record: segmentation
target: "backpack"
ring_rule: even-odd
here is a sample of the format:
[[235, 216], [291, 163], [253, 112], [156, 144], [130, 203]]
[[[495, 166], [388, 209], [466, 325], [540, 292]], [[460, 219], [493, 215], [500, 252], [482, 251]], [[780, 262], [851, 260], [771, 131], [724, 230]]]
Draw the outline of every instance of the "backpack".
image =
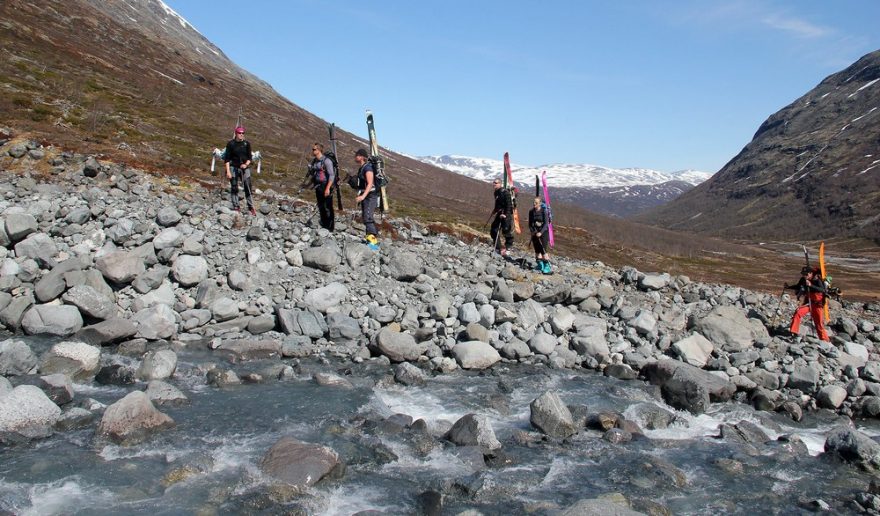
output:
[[545, 213], [549, 223], [552, 223], [553, 219], [552, 215], [552, 211], [549, 205], [542, 201], [541, 204], [542, 209]]
[[374, 174], [374, 182], [376, 187], [379, 188], [385, 187], [388, 183], [388, 179], [384, 172], [384, 162], [381, 157], [377, 156], [370, 156], [369, 161], [372, 166]]
[[316, 184], [325, 184], [327, 181], [327, 175], [325, 170], [324, 161], [329, 159], [334, 168], [335, 173], [338, 175], [338, 163], [335, 155], [331, 152], [325, 152], [323, 158], [315, 165], [317, 165], [313, 172], [313, 179]]

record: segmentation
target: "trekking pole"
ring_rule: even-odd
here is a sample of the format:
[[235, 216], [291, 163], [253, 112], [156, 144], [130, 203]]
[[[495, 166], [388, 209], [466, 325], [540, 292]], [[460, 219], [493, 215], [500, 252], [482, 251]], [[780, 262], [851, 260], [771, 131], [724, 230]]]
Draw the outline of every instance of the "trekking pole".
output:
[[498, 210], [491, 212], [490, 216], [484, 224], [483, 228], [485, 229], [488, 225], [494, 216], [496, 216], [499, 210]]
[[775, 327], [778, 323], [778, 319], [782, 301], [787, 285], [784, 285], [779, 297], [776, 309], [775, 309], [773, 318], [770, 324]]

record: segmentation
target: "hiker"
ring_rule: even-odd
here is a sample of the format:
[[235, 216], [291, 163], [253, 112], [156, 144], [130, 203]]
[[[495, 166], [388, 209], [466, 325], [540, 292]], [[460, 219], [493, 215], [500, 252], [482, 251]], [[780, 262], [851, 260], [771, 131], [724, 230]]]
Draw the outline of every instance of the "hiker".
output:
[[529, 212], [529, 227], [531, 235], [531, 242], [535, 251], [536, 257], [536, 270], [540, 271], [544, 274], [551, 274], [551, 269], [548, 252], [549, 236], [549, 218], [540, 197], [534, 199], [533, 207]]
[[[498, 252], [504, 257], [508, 256], [508, 251], [513, 245], [512, 221], [513, 205], [511, 196], [509, 190], [502, 187], [501, 180], [497, 179], [493, 181], [495, 205], [493, 213], [494, 219], [491, 226], [491, 230], [490, 234], [493, 240], [494, 250]], [[500, 240], [501, 233], [503, 234], [504, 240], [503, 246]]]
[[826, 341], [830, 341], [822, 320], [822, 315], [826, 293], [826, 288], [819, 269], [806, 266], [801, 269], [802, 278], [794, 285], [784, 285], [784, 290], [795, 290], [797, 299], [804, 298], [794, 314], [789, 330], [793, 336], [798, 336], [801, 319], [809, 312], [811, 316], [819, 339]]
[[309, 170], [312, 183], [315, 189], [317, 206], [320, 217], [320, 226], [332, 232], [335, 225], [335, 217], [333, 205], [332, 190], [335, 182], [336, 176], [332, 161], [323, 154], [324, 148], [322, 144], [318, 143], [313, 143], [312, 148], [313, 160], [309, 166]]
[[224, 159], [227, 177], [230, 181], [230, 194], [233, 211], [240, 212], [239, 193], [239, 179], [244, 188], [247, 205], [250, 214], [255, 216], [256, 212], [253, 206], [251, 180], [251, 172], [249, 168], [252, 162], [253, 155], [249, 141], [244, 139], [245, 131], [244, 127], [240, 125], [235, 128], [235, 137], [227, 143]]
[[362, 216], [362, 220], [365, 226], [366, 235], [364, 239], [365, 243], [373, 250], [378, 250], [378, 232], [374, 218], [374, 212], [378, 204], [378, 195], [375, 183], [375, 176], [372, 164], [369, 161], [369, 157], [368, 153], [365, 149], [361, 148], [355, 152], [355, 161], [358, 165], [358, 171], [355, 179], [358, 195], [355, 200], [361, 204]]

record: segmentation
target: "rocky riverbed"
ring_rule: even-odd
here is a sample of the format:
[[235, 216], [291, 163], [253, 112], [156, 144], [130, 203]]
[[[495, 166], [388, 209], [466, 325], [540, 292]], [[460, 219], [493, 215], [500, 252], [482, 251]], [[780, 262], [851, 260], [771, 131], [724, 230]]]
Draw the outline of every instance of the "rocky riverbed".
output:
[[0, 322], [8, 333], [0, 343], [0, 513], [154, 513], [158, 506], [173, 512], [283, 512], [354, 514], [534, 512], [540, 514], [782, 512], [821, 510], [878, 512], [880, 501], [874, 479], [880, 465], [877, 418], [880, 413], [880, 304], [832, 305], [831, 344], [806, 335], [796, 339], [781, 332], [795, 306], [792, 299], [631, 268], [616, 269], [588, 260], [556, 259], [554, 276], [543, 276], [444, 234], [435, 234], [413, 220], [393, 220], [378, 253], [359, 242], [363, 228], [346, 214], [333, 234], [317, 229], [310, 204], [270, 192], [259, 192], [257, 217], [233, 213], [219, 192], [127, 167], [14, 139], [0, 146]]

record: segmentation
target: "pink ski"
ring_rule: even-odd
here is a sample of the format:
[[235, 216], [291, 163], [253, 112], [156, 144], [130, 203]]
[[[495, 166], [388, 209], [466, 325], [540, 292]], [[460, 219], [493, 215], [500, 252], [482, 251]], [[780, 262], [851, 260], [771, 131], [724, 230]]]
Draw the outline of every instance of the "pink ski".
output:
[[555, 245], [554, 231], [552, 221], [552, 213], [548, 189], [546, 179], [546, 171], [543, 171], [541, 177], [543, 196], [546, 207], [547, 212], [546, 216], [550, 218], [548, 225], [549, 245], [552, 249]]

